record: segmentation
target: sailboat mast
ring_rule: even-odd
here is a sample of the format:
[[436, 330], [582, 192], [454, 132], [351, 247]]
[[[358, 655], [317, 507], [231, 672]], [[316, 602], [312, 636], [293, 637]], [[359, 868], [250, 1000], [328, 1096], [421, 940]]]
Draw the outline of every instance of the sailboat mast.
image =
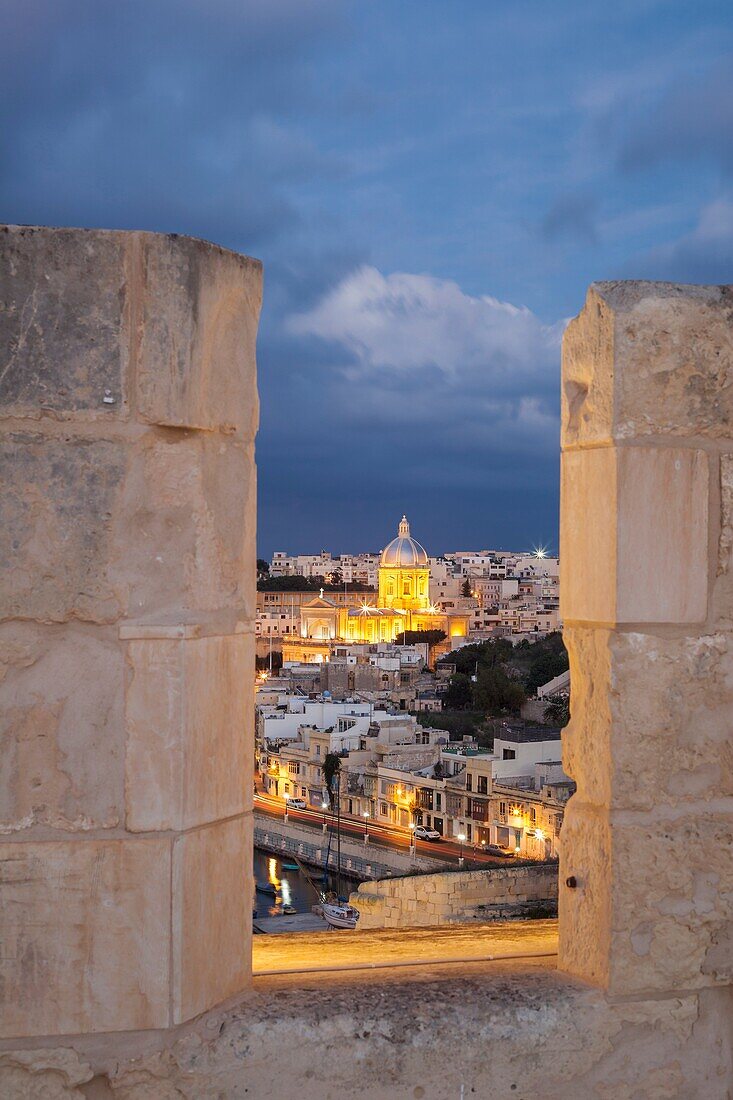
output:
[[342, 890], [341, 883], [341, 848], [340, 815], [340, 775], [337, 771], [336, 779], [337, 815], [337, 899], [340, 899]]

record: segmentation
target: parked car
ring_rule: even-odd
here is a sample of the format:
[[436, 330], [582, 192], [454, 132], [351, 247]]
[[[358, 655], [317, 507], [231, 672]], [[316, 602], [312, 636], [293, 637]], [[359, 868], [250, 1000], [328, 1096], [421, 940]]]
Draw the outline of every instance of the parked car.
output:
[[286, 809], [294, 809], [303, 810], [307, 809], [307, 805], [304, 799], [295, 797], [286, 797]]
[[485, 846], [484, 851], [492, 855], [510, 858], [515, 854], [495, 844], [489, 844]]
[[422, 826], [417, 826], [414, 831], [414, 836], [418, 839], [433, 841], [440, 841], [442, 838], [441, 834], [436, 830]]

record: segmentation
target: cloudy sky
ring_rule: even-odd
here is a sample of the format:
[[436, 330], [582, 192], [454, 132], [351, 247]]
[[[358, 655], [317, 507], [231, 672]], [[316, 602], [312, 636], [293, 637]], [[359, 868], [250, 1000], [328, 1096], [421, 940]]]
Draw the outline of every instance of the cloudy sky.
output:
[[592, 279], [636, 277], [713, 282], [733, 282], [733, 12], [729, 0], [614, 0], [359, 0], [0, 0], [0, 221], [150, 229], [195, 234], [262, 258], [267, 274], [259, 350], [262, 420], [259, 440], [260, 552], [376, 549], [389, 539], [403, 510], [430, 551], [557, 542], [559, 348], [564, 321], [578, 311]]

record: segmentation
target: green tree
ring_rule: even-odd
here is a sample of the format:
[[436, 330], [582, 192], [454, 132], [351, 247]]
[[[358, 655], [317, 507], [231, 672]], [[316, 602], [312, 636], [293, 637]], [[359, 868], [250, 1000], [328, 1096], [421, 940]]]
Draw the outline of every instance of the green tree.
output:
[[447, 636], [445, 631], [438, 629], [432, 630], [410, 630], [402, 632], [396, 636], [395, 643], [399, 645], [409, 645], [413, 644], [426, 643], [430, 646], [434, 646], [445, 640]]
[[521, 684], [509, 678], [503, 668], [489, 666], [483, 663], [479, 668], [477, 679], [473, 691], [473, 698], [474, 706], [494, 715], [504, 713], [517, 714], [526, 697]]
[[471, 678], [463, 673], [456, 673], [451, 678], [443, 699], [443, 703], [446, 708], [452, 710], [463, 710], [472, 705], [473, 694]]
[[338, 783], [334, 783], [335, 778], [340, 775], [341, 765], [341, 760], [338, 754], [330, 752], [325, 755], [321, 770], [328, 793], [331, 810], [335, 809], [337, 793]]
[[461, 597], [471, 597], [473, 593], [470, 578], [466, 577], [463, 582], [461, 589]]
[[567, 725], [570, 719], [570, 698], [566, 695], [553, 695], [548, 698], [548, 704], [544, 711], [544, 718], [545, 722], [564, 727]]

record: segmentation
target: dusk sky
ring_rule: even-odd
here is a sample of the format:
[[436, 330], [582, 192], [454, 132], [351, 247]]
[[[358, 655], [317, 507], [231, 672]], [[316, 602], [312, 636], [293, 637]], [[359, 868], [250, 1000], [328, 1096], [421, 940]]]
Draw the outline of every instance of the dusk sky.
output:
[[655, 0], [496, 2], [492, 0], [168, 0], [0, 0], [0, 221], [142, 229], [198, 235], [264, 260], [265, 298], [258, 352], [262, 412], [258, 449], [261, 553], [376, 550], [392, 538], [403, 510], [429, 552], [480, 547], [524, 547], [557, 541], [559, 361], [562, 326], [580, 307], [593, 279], [646, 278], [693, 282], [733, 282], [733, 9], [730, 2]]

